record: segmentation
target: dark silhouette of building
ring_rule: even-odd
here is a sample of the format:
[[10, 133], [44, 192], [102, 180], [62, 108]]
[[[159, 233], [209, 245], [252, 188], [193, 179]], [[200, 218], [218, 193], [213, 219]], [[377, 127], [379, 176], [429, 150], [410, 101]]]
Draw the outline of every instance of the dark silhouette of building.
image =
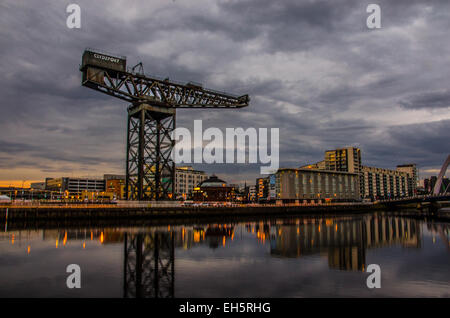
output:
[[234, 198], [234, 188], [230, 186], [224, 181], [218, 178], [218, 177], [214, 175], [209, 178], [201, 182], [198, 186], [194, 188], [193, 195], [195, 201], [232, 201]]

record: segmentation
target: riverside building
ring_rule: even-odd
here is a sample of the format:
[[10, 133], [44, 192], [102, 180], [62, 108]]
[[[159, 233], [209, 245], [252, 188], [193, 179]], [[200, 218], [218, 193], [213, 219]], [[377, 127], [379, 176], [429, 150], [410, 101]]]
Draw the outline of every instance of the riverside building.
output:
[[372, 167], [362, 166], [362, 173], [364, 184], [364, 190], [363, 197], [373, 199], [387, 199], [408, 196], [412, 196], [414, 193], [414, 189], [411, 185], [413, 182], [413, 176], [403, 171]]
[[207, 174], [203, 171], [195, 170], [190, 166], [176, 167], [175, 178], [175, 198], [181, 198], [186, 199], [191, 196], [194, 189], [200, 183], [208, 178]]
[[409, 176], [410, 178], [409, 181], [409, 186], [414, 194], [416, 194], [419, 180], [418, 170], [416, 166], [416, 164], [405, 164], [401, 165], [397, 165], [396, 171], [406, 172]]
[[98, 178], [76, 178], [62, 177], [60, 178], [46, 178], [45, 185], [45, 189], [51, 191], [62, 193], [67, 193], [71, 195], [80, 195], [84, 192], [105, 192], [105, 180]]
[[279, 169], [275, 175], [275, 199], [277, 202], [290, 203], [334, 202], [345, 201], [356, 201], [360, 198], [359, 189], [359, 174], [355, 173], [321, 170], [316, 170], [305, 168], [288, 168], [284, 169]]
[[396, 198], [406, 196], [412, 196], [416, 194], [418, 173], [415, 164], [410, 164], [398, 165], [396, 170], [364, 166], [362, 165], [361, 154], [361, 149], [354, 147], [345, 147], [326, 151], [324, 161], [302, 167], [304, 168], [333, 171], [342, 172], [355, 173], [359, 175], [358, 184], [359, 191], [361, 198], [382, 199]]

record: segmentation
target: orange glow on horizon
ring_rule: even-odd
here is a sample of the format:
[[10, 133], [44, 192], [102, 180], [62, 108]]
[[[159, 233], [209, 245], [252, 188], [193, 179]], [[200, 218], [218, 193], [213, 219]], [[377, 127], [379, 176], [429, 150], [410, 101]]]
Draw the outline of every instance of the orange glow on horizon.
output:
[[4, 180], [0, 180], [0, 187], [17, 187], [21, 188], [23, 184], [24, 189], [25, 188], [30, 188], [31, 184], [31, 183], [38, 182], [44, 182], [44, 180]]

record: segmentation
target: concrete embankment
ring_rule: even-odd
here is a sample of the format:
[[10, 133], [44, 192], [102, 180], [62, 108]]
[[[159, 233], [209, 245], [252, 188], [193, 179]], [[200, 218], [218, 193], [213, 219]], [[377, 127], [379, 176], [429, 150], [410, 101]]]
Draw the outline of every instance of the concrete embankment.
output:
[[405, 213], [409, 216], [450, 217], [450, 212], [445, 208], [440, 212], [431, 212], [409, 208], [393, 209], [383, 204], [351, 204], [345, 205], [341, 204], [331, 205], [266, 205], [262, 206], [254, 205], [243, 205], [214, 207], [198, 206], [154, 206], [144, 205], [138, 206], [104, 205], [82, 205], [44, 206], [0, 206], [0, 223], [22, 221], [44, 222], [55, 220], [62, 220], [66, 221], [75, 220], [95, 221], [104, 220], [162, 219], [167, 218], [179, 219], [200, 218], [211, 218], [253, 216], [269, 216], [273, 217], [297, 215], [332, 216], [355, 215], [380, 211], [394, 211], [401, 214]]
[[356, 205], [327, 205], [305, 206], [291, 206], [287, 205], [281, 206], [244, 206], [222, 207], [149, 207], [104, 206], [100, 207], [82, 206], [56, 206], [52, 207], [32, 206], [13, 206], [0, 208], [3, 220], [7, 218], [8, 222], [19, 220], [47, 220], [88, 219], [92, 220], [105, 219], [155, 218], [180, 217], [186, 218], [191, 217], [232, 216], [259, 216], [270, 215], [274, 216], [281, 215], [321, 214], [334, 215], [365, 213], [379, 209], [377, 206], [364, 204]]

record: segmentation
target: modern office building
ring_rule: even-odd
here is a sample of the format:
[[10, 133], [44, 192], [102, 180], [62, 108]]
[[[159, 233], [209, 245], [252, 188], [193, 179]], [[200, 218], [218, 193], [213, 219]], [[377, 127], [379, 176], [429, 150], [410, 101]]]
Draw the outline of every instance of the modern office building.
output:
[[321, 170], [303, 169], [295, 169], [290, 168], [286, 169], [279, 169], [275, 175], [275, 199], [284, 202], [306, 203], [308, 202], [355, 201], [359, 199], [359, 174], [346, 172]]
[[203, 171], [195, 170], [190, 166], [176, 167], [175, 178], [175, 198], [181, 197], [184, 199], [186, 199], [192, 195], [193, 189], [203, 181], [208, 178], [207, 174]]
[[396, 198], [406, 196], [412, 196], [415, 188], [411, 187], [413, 176], [411, 176], [406, 172], [381, 168], [362, 166], [362, 172], [364, 189], [363, 198], [380, 199]]
[[125, 199], [125, 194], [126, 176], [124, 175], [120, 175], [106, 174], [104, 175], [105, 185], [105, 192], [110, 193], [112, 193], [114, 198], [121, 200]]
[[35, 182], [30, 184], [30, 188], [36, 190], [45, 190], [45, 182]]
[[61, 177], [59, 178], [46, 178], [45, 185], [45, 189], [51, 191], [62, 193], [66, 192], [71, 195], [81, 195], [83, 191], [90, 192], [105, 192], [105, 180], [97, 178], [77, 178]]

